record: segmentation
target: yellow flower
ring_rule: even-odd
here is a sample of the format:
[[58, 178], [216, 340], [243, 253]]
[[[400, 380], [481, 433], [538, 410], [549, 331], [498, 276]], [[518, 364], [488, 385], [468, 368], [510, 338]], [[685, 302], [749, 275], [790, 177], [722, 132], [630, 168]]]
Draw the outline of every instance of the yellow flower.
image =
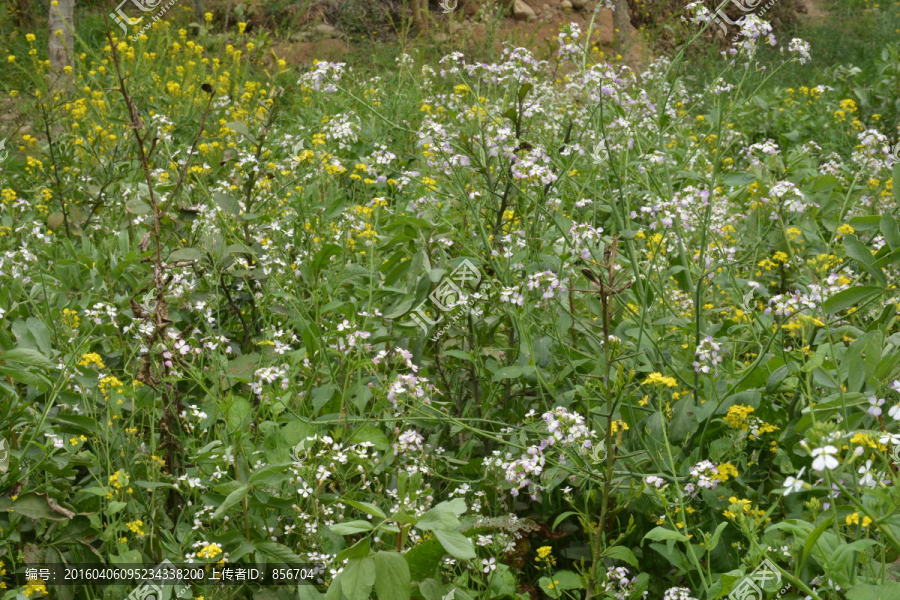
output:
[[676, 387], [677, 383], [676, 378], [665, 376], [658, 372], [652, 372], [646, 377], [642, 383], [645, 385], [660, 385], [668, 387]]
[[721, 464], [717, 466], [718, 473], [713, 477], [722, 481], [726, 481], [730, 478], [736, 478], [739, 474], [735, 466], [730, 463], [726, 462]]
[[730, 407], [729, 408], [725, 417], [724, 420], [730, 427], [736, 429], [746, 430], [750, 427], [747, 422], [749, 417], [755, 410], [752, 406], [736, 404]]
[[121, 394], [124, 390], [124, 383], [115, 376], [107, 376], [100, 379], [98, 386], [99, 389], [104, 398], [108, 400], [111, 390]]
[[855, 233], [855, 229], [850, 225], [845, 223], [839, 226], [836, 230], [838, 234], [844, 235], [851, 234]]
[[213, 13], [211, 12], [205, 12], [203, 16], [204, 16], [204, 21], [208, 23], [212, 22], [213, 18]]
[[140, 537], [142, 537], [145, 535], [145, 531], [143, 530], [144, 524], [142, 520], [133, 520], [125, 524], [127, 528]]
[[243, 34], [246, 30], [247, 26], [247, 22], [238, 22], [237, 25], [239, 33], [239, 34]]
[[129, 482], [128, 474], [121, 470], [117, 470], [117, 471], [108, 477], [108, 483], [116, 489], [121, 489], [125, 484], [126, 486]]
[[100, 355], [96, 353], [87, 353], [83, 354], [79, 363], [79, 366], [89, 366], [93, 365], [100, 369], [105, 369], [106, 367]]
[[852, 99], [843, 99], [839, 104], [842, 109], [847, 112], [857, 112], [857, 106], [856, 102]]
[[611, 433], [615, 434], [621, 431], [623, 432], [628, 430], [629, 428], [628, 424], [624, 421], [620, 419], [616, 419], [610, 423]]
[[209, 543], [202, 548], [197, 554], [198, 557], [203, 558], [210, 559], [214, 559], [222, 553], [222, 548], [219, 544], [215, 543]]
[[63, 323], [73, 329], [77, 329], [80, 324], [80, 317], [76, 311], [67, 308], [63, 308], [62, 313], [63, 317], [62, 318]]
[[48, 591], [44, 582], [38, 579], [29, 579], [26, 586], [23, 588], [22, 592], [25, 596], [30, 597], [34, 595], [47, 595]]
[[535, 559], [536, 562], [543, 562], [548, 566], [552, 566], [556, 564], [556, 560], [552, 553], [552, 548], [549, 546], [542, 546], [537, 549], [536, 552], [537, 555]]
[[853, 513], [846, 516], [845, 521], [846, 525], [850, 526], [851, 525], [858, 525], [860, 520], [858, 511]]

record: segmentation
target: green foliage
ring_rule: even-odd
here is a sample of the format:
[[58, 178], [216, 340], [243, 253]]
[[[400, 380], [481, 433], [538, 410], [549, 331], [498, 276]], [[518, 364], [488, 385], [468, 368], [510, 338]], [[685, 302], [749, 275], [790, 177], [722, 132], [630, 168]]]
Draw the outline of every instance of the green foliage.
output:
[[[764, 565], [791, 595], [825, 600], [893, 597], [900, 538], [897, 479], [900, 343], [896, 326], [899, 243], [895, 174], [897, 45], [888, 45], [859, 69], [801, 64], [796, 54], [743, 49], [707, 77], [680, 53], [637, 74], [620, 64], [596, 62], [583, 31], [567, 27], [551, 62], [514, 49], [488, 65], [452, 55], [439, 63], [407, 54], [373, 75], [325, 62], [295, 72], [275, 56], [267, 32], [211, 21], [187, 29], [162, 20], [136, 40], [82, 35], [71, 89], [48, 89], [39, 40], [16, 33], [5, 97], [30, 124], [10, 137], [0, 160], [0, 557], [4, 600], [44, 593], [13, 575], [32, 562], [322, 563], [320, 581], [295, 589], [193, 587], [192, 595], [228, 599], [241, 594], [335, 600], [591, 598], [725, 598]], [[60, 598], [124, 598], [119, 589], [65, 588]]]

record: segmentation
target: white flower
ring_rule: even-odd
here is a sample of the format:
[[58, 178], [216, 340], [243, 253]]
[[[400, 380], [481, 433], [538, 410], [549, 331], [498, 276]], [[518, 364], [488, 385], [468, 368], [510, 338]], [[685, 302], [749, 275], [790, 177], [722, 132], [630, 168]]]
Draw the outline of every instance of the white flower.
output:
[[890, 443], [890, 444], [895, 446], [900, 445], [900, 434], [883, 434], [879, 439], [880, 444], [886, 444]]
[[496, 562], [496, 558], [492, 557], [490, 558], [481, 560], [482, 568], [483, 573], [489, 573], [497, 569]]
[[821, 448], [817, 448], [812, 450], [813, 461], [812, 468], [817, 471], [832, 470], [839, 466], [839, 461], [832, 455], [837, 454], [838, 450], [834, 446], [828, 445]]
[[900, 404], [896, 404], [890, 408], [888, 412], [888, 415], [895, 420], [900, 420]]
[[801, 479], [805, 470], [804, 466], [797, 475], [796, 477], [791, 476], [787, 477], [783, 484], [784, 489], [783, 496], [787, 496], [793, 493], [800, 492], [807, 483]]
[[859, 484], [864, 487], [875, 487], [876, 483], [876, 480], [872, 474], [871, 469], [872, 463], [873, 461], [869, 458], [864, 465], [859, 467], [858, 472], [862, 476], [859, 481]]
[[658, 476], [652, 475], [648, 475], [644, 480], [647, 485], [659, 489], [666, 487], [666, 481]]
[[810, 53], [810, 44], [807, 42], [799, 38], [794, 38], [789, 42], [788, 51], [798, 54], [800, 64], [806, 64], [811, 60]]
[[883, 406], [886, 400], [880, 399], [875, 396], [870, 396], [868, 399], [870, 406], [867, 410], [867, 413], [875, 417], [881, 416], [882, 412], [881, 406]]

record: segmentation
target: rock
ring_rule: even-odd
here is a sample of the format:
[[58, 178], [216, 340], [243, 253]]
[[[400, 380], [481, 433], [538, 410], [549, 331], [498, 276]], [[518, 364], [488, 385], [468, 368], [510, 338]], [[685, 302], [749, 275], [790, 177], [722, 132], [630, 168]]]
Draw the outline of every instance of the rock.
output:
[[570, 0], [570, 1], [572, 5], [576, 10], [580, 10], [586, 7], [587, 3], [587, 0]]
[[324, 37], [331, 38], [340, 38], [340, 32], [334, 27], [326, 23], [321, 23], [316, 25], [314, 29], [316, 32]]
[[573, 5], [571, 1], [569, 0], [562, 0], [561, 4], [560, 5], [562, 9], [567, 10], [572, 9]]
[[519, 20], [533, 20], [537, 18], [534, 10], [522, 0], [515, 0], [513, 11], [514, 17]]

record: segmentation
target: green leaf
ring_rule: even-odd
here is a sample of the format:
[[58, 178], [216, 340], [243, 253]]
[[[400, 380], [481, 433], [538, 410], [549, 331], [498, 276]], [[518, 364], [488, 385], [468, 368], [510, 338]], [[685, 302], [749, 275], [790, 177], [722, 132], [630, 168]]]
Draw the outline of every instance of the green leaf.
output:
[[409, 566], [412, 578], [416, 581], [421, 581], [434, 576], [444, 555], [444, 552], [439, 542], [433, 538], [424, 541], [416, 545], [405, 553], [404, 557]]
[[893, 581], [878, 585], [866, 584], [863, 583], [857, 584], [847, 590], [846, 596], [847, 600], [895, 600], [900, 597], [900, 583]]
[[376, 573], [375, 590], [378, 600], [408, 600], [411, 595], [410, 587], [411, 583], [411, 578], [408, 564], [402, 555], [397, 552], [378, 551], [373, 557]]
[[31, 519], [43, 519], [59, 521], [66, 520], [66, 517], [50, 509], [47, 500], [33, 493], [29, 493], [16, 499], [15, 502], [6, 496], [0, 496], [0, 511], [9, 511], [17, 513]]
[[251, 137], [249, 130], [246, 124], [242, 122], [234, 121], [226, 124], [226, 127], [244, 136]]
[[31, 372], [23, 368], [5, 367], [0, 367], [0, 373], [20, 382], [33, 387], [43, 392], [45, 392], [52, 387], [52, 383], [45, 377], [37, 373]]
[[474, 559], [476, 555], [472, 541], [459, 531], [447, 531], [440, 529], [436, 529], [432, 531], [436, 537], [448, 554], [459, 560], [467, 560]]
[[623, 546], [613, 546], [606, 548], [603, 552], [603, 556], [622, 561], [634, 567], [638, 567], [638, 562], [636, 557], [632, 551], [628, 548]]
[[423, 530], [435, 530], [440, 529], [450, 531], [458, 529], [460, 524], [457, 514], [449, 507], [445, 505], [447, 503], [442, 503], [430, 509], [421, 516], [416, 523], [416, 527]]
[[658, 526], [657, 526], [646, 534], [643, 538], [642, 541], [647, 539], [655, 541], [674, 540], [684, 542], [688, 541], [688, 539], [685, 535], [673, 530]]
[[368, 425], [365, 425], [355, 428], [349, 439], [350, 443], [371, 442], [377, 450], [384, 452], [390, 447], [390, 443], [387, 437], [379, 428]]
[[844, 238], [844, 248], [847, 255], [856, 261], [874, 278], [884, 285], [885, 277], [881, 270], [874, 266], [874, 258], [867, 248], [862, 244], [856, 236], [847, 234]]
[[377, 506], [371, 503], [346, 499], [342, 499], [341, 502], [368, 514], [381, 519], [386, 519], [387, 517], [385, 513]]
[[203, 257], [203, 253], [199, 249], [191, 247], [185, 247], [174, 251], [170, 254], [166, 262], [193, 261], [198, 261]]
[[525, 375], [533, 374], [535, 369], [531, 366], [522, 366], [514, 365], [500, 368], [494, 374], [492, 378], [493, 383], [509, 379], [516, 379]]
[[237, 357], [229, 362], [226, 371], [228, 376], [244, 382], [248, 382], [252, 379], [254, 371], [260, 366], [260, 355], [256, 353], [249, 353]]
[[368, 537], [364, 537], [351, 546], [339, 552], [336, 556], [335, 561], [340, 562], [346, 559], [361, 558], [368, 556], [370, 552], [370, 542]]
[[881, 232], [891, 249], [894, 250], [900, 248], [900, 229], [896, 220], [891, 215], [883, 215], [881, 218], [879, 223]]
[[374, 527], [371, 522], [360, 520], [354, 520], [333, 525], [329, 527], [331, 531], [339, 535], [350, 535], [367, 531], [371, 531]]
[[882, 291], [880, 288], [871, 286], [855, 286], [837, 293], [823, 302], [823, 310], [828, 314], [833, 314], [841, 311], [861, 303], [873, 297]]
[[280, 543], [272, 541], [262, 541], [254, 543], [256, 550], [279, 562], [289, 564], [301, 564], [305, 562], [302, 557], [299, 556], [286, 546]]
[[152, 207], [148, 203], [138, 198], [134, 198], [125, 203], [125, 208], [127, 212], [137, 215], [143, 215], [151, 213]]
[[34, 366], [46, 368], [54, 368], [56, 365], [40, 352], [34, 349], [24, 348], [15, 348], [11, 350], [0, 352], [0, 361], [13, 361], [30, 366]]
[[551, 526], [551, 531], [555, 531], [559, 524], [567, 518], [571, 516], [577, 515], [578, 513], [574, 511], [566, 511], [557, 516], [554, 520]]
[[723, 180], [725, 184], [731, 187], [743, 187], [753, 183], [756, 179], [755, 175], [748, 173], [732, 173], [724, 176]]
[[706, 548], [707, 552], [711, 553], [717, 547], [722, 533], [729, 523], [726, 521], [722, 521], [716, 528]]
[[351, 559], [339, 577], [341, 591], [348, 600], [369, 600], [370, 596], [376, 576], [375, 562], [371, 557]]
[[222, 517], [230, 508], [243, 500], [248, 494], [250, 487], [246, 484], [239, 487], [228, 494], [219, 507], [215, 510], [211, 516], [212, 519], [217, 519]]
[[239, 205], [237, 200], [230, 195], [220, 192], [212, 192], [212, 198], [217, 205], [224, 211], [233, 215], [237, 215], [239, 212]]

